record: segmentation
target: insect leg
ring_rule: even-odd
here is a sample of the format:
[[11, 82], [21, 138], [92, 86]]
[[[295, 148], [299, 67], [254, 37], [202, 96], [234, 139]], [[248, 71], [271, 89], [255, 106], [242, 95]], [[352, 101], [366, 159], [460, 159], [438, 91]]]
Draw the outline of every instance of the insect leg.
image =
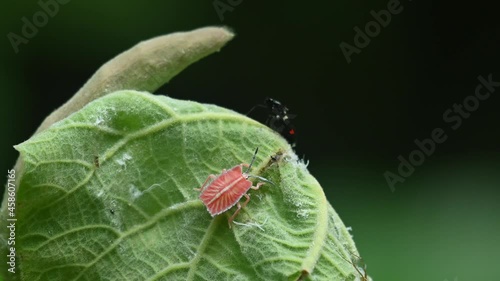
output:
[[245, 202], [243, 203], [242, 208], [245, 208], [248, 203], [250, 200], [250, 196], [248, 194], [244, 194], [244, 195], [246, 198]]
[[204, 182], [200, 188], [196, 188], [194, 189], [198, 191], [202, 191], [206, 188], [207, 184], [216, 178], [216, 175], [210, 174], [212, 175], [209, 175], [205, 182]]
[[238, 201], [237, 205], [237, 209], [234, 214], [230, 217], [228, 221], [229, 227], [230, 229], [232, 224], [232, 223], [235, 217], [239, 212], [241, 208], [241, 205]]
[[237, 204], [237, 209], [234, 214], [230, 217], [228, 221], [229, 225], [229, 228], [231, 228], [232, 223], [234, 219], [240, 211], [241, 209], [242, 208], [246, 206], [250, 200], [250, 196], [248, 194], [244, 194], [244, 195], [246, 198], [245, 202], [243, 203], [243, 207], [240, 203], [239, 201]]
[[258, 182], [256, 186], [251, 186], [250, 188], [254, 190], [258, 190], [260, 187], [261, 186], [265, 183], [261, 182]]

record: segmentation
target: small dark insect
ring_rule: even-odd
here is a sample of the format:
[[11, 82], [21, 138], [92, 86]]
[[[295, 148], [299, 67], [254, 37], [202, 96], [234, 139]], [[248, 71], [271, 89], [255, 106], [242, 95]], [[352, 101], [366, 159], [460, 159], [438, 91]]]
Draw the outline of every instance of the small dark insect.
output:
[[267, 166], [270, 166], [274, 164], [278, 164], [283, 161], [285, 160], [286, 162], [287, 158], [287, 154], [281, 149], [273, 155], [270, 156], [270, 160]]
[[273, 162], [278, 162], [280, 159], [281, 161], [281, 159], [283, 155], [283, 153], [276, 153], [275, 155], [271, 155], [270, 157]]
[[270, 98], [266, 98], [264, 104], [265, 105], [260, 104], [253, 107], [247, 114], [248, 115], [257, 107], [261, 107], [266, 109], [268, 116], [265, 124], [275, 131], [281, 135], [290, 143], [293, 148], [296, 144], [296, 132], [295, 127], [291, 121], [297, 115], [288, 114], [289, 109], [284, 105], [280, 102], [274, 99]]
[[92, 162], [94, 162], [94, 166], [97, 168], [101, 167], [100, 166], [99, 156], [95, 155], [94, 157], [94, 161]]
[[109, 209], [110, 213], [114, 215], [115, 213], [116, 212], [112, 209]]

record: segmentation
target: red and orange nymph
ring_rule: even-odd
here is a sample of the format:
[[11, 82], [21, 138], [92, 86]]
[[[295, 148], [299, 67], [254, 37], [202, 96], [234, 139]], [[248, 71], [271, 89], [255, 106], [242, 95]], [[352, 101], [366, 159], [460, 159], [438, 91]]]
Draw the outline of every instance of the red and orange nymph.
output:
[[[228, 210], [235, 205], [237, 205], [237, 209], [233, 215], [228, 219], [230, 229], [233, 221], [242, 208], [246, 206], [250, 200], [250, 196], [246, 193], [250, 189], [256, 190], [266, 182], [273, 183], [266, 179], [258, 176], [248, 174], [249, 171], [255, 159], [258, 149], [257, 147], [250, 164], [243, 163], [235, 166], [228, 170], [222, 170], [222, 173], [218, 175], [209, 175], [207, 179], [199, 189], [196, 189], [202, 192], [199, 197], [207, 208], [208, 212], [213, 216], [218, 215]], [[252, 182], [247, 179], [251, 177], [263, 180], [254, 187]], [[242, 205], [239, 201], [244, 196], [246, 199]], [[243, 172], [243, 167], [247, 168], [245, 172]]]

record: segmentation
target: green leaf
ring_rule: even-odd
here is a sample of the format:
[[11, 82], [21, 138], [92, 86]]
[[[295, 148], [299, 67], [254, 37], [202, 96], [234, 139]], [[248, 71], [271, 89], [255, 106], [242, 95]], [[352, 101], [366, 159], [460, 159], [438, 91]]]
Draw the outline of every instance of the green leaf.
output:
[[[25, 163], [18, 192], [18, 234], [17, 241], [18, 263], [22, 280], [285, 280], [362, 280], [354, 265], [358, 254], [348, 231], [327, 201], [320, 185], [308, 172], [304, 163], [298, 159], [284, 139], [264, 125], [228, 109], [134, 91], [120, 91], [95, 100], [80, 110], [16, 147]], [[212, 218], [200, 200], [198, 188], [210, 174], [217, 174], [238, 164], [250, 162], [256, 146], [259, 150], [251, 173], [271, 180], [274, 184], [265, 184], [258, 190], [249, 191], [252, 200], [236, 218], [236, 222], [230, 230], [227, 219], [236, 208]]]

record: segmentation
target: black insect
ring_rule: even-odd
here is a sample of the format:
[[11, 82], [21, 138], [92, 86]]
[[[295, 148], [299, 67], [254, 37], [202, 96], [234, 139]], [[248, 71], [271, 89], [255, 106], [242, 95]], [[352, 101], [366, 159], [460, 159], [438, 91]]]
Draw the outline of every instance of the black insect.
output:
[[296, 144], [296, 131], [294, 126], [291, 120], [297, 116], [288, 113], [289, 109], [284, 105], [280, 102], [274, 99], [270, 98], [266, 98], [264, 105], [260, 104], [253, 107], [247, 114], [248, 115], [257, 107], [261, 107], [266, 109], [268, 115], [265, 124], [275, 131], [282, 135], [294, 148]]

